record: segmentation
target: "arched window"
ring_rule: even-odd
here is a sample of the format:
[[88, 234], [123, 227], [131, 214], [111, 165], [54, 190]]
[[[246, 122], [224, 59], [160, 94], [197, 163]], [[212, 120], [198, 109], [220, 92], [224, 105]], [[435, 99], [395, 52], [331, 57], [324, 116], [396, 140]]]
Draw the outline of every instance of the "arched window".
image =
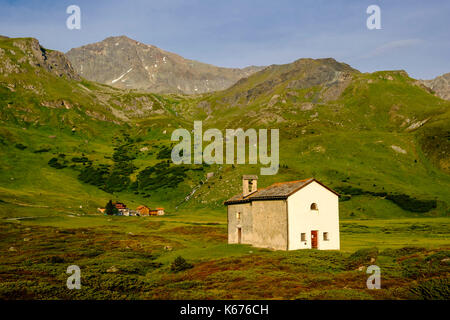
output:
[[318, 205], [316, 203], [312, 203], [310, 207], [311, 210], [318, 211]]

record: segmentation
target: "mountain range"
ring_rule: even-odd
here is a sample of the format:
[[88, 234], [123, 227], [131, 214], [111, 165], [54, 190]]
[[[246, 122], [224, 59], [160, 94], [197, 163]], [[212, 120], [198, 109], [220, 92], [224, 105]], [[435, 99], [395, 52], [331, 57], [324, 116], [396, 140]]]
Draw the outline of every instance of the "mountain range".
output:
[[141, 43], [124, 36], [107, 38], [103, 41], [72, 49], [66, 54], [77, 72], [86, 79], [106, 84], [123, 89], [135, 89], [160, 93], [181, 93], [190, 94], [210, 92], [225, 89], [233, 84], [238, 80], [264, 68], [253, 66], [241, 69], [235, 68], [222, 68], [192, 60], [186, 59], [176, 54], [168, 52], [154, 46]]
[[[110, 58], [109, 47], [121, 47], [120, 41], [131, 42], [126, 38], [108, 38], [108, 48], [101, 49], [83, 63], [83, 71], [74, 58], [42, 47], [35, 38], [0, 38], [0, 211], [19, 215], [18, 203], [33, 207], [46, 206], [57, 212], [73, 211], [92, 212], [112, 198], [137, 206], [143, 203], [154, 204], [168, 209], [223, 210], [223, 201], [239, 192], [241, 175], [259, 173], [259, 165], [209, 165], [177, 166], [170, 163], [171, 132], [178, 127], [192, 129], [194, 120], [203, 120], [203, 128], [278, 128], [280, 132], [280, 169], [276, 176], [260, 176], [259, 186], [313, 176], [341, 193], [341, 216], [347, 218], [376, 218], [448, 215], [450, 174], [450, 102], [438, 96], [442, 86], [427, 87], [423, 81], [413, 79], [403, 70], [362, 73], [348, 65], [332, 59], [301, 59], [285, 65], [272, 65], [246, 75], [242, 74], [221, 90], [189, 95], [193, 87], [185, 77], [186, 86], [169, 93], [153, 92], [116, 88], [110, 83], [132, 84], [130, 68], [145, 67], [147, 63], [125, 64], [120, 53], [117, 60]], [[98, 67], [97, 56], [123, 67], [98, 82], [85, 78], [90, 65]], [[191, 67], [173, 63], [170, 68], [176, 73]], [[176, 82], [165, 82], [176, 88]]]
[[[252, 74], [265, 68], [261, 66], [251, 66], [244, 68], [223, 68], [184, 58], [176, 54], [161, 49], [155, 46], [142, 43], [124, 36], [107, 37], [102, 41], [69, 50], [66, 55], [71, 62], [75, 71], [86, 79], [98, 82], [122, 89], [131, 89], [159, 93], [180, 93], [191, 94], [212, 92], [226, 89], [242, 78], [246, 78]], [[423, 84], [433, 90], [441, 98], [450, 100], [450, 72], [431, 80], [420, 80]]]

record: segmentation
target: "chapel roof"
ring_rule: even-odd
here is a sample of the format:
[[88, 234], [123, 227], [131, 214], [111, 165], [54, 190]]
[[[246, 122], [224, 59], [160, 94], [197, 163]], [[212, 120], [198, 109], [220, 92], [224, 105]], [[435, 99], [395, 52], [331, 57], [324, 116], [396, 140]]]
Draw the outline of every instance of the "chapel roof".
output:
[[226, 205], [238, 203], [244, 203], [253, 201], [258, 200], [278, 200], [287, 199], [291, 195], [304, 187], [314, 181], [318, 183], [330, 191], [334, 193], [339, 196], [337, 192], [327, 187], [312, 177], [307, 179], [292, 181], [275, 183], [265, 188], [260, 189], [244, 197], [242, 193], [238, 194], [227, 200], [224, 204]]

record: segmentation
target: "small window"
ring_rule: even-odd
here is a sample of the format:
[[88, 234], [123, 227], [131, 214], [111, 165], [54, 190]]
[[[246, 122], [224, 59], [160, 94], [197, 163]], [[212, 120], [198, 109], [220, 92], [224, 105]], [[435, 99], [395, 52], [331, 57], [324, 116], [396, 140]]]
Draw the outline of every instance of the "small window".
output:
[[242, 213], [238, 212], [236, 214], [236, 219], [239, 220], [241, 219], [241, 214]]
[[328, 232], [324, 232], [323, 235], [323, 239], [324, 241], [328, 241], [329, 240], [329, 236]]
[[318, 211], [318, 205], [316, 203], [312, 203], [310, 207], [311, 210]]
[[301, 240], [302, 242], [306, 241], [306, 233], [301, 233]]

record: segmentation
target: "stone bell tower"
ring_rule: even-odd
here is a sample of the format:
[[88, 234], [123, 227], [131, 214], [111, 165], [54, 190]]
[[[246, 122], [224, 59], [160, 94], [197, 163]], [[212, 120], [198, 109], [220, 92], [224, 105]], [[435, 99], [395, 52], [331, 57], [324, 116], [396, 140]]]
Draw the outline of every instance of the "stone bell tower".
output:
[[257, 184], [258, 176], [256, 175], [243, 175], [242, 181], [243, 183], [243, 197], [245, 197], [257, 191]]

